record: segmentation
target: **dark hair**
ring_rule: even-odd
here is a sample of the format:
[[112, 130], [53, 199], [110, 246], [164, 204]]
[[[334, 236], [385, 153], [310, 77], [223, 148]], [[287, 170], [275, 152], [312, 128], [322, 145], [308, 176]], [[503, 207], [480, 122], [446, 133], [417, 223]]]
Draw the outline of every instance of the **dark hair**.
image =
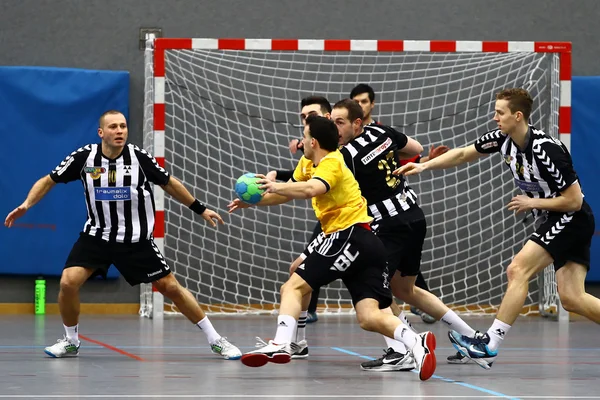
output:
[[301, 101], [301, 107], [304, 107], [309, 105], [318, 104], [321, 106], [321, 110], [322, 114], [331, 113], [332, 109], [331, 105], [327, 99], [325, 97], [321, 96], [310, 96], [303, 98]]
[[360, 84], [356, 86], [355, 86], [350, 93], [350, 98], [352, 99], [356, 96], [363, 93], [368, 93], [370, 101], [372, 103], [375, 99], [375, 93], [372, 87], [366, 84]]
[[124, 115], [123, 113], [117, 110], [107, 110], [109, 111], [105, 111], [99, 118], [99, 127], [102, 128], [104, 128], [103, 127], [105, 116], [110, 115], [115, 115], [120, 114]]
[[497, 92], [496, 99], [499, 100], [508, 100], [508, 107], [513, 114], [518, 111], [522, 112], [523, 115], [526, 122], [528, 121], [531, 114], [533, 104], [533, 100], [531, 96], [527, 90], [520, 88], [512, 88], [508, 89], [505, 89], [498, 93]]
[[306, 118], [306, 123], [309, 128], [309, 133], [311, 137], [316, 139], [322, 149], [329, 151], [335, 151], [338, 147], [339, 135], [337, 127], [334, 122], [327, 118], [316, 115], [311, 115]]
[[345, 99], [342, 99], [335, 104], [333, 108], [336, 109], [341, 108], [345, 108], [348, 112], [348, 119], [352, 122], [358, 119], [364, 119], [363, 111], [359, 104], [355, 101], [349, 98]]

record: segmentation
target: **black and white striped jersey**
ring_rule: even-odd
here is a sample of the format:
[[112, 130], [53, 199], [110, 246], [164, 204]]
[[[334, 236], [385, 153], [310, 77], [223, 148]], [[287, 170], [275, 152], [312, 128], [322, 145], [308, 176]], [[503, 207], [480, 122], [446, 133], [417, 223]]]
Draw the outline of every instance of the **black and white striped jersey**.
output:
[[116, 159], [110, 159], [103, 155], [99, 144], [89, 144], [74, 151], [61, 162], [49, 175], [55, 183], [66, 183], [80, 179], [83, 185], [88, 217], [83, 228], [84, 233], [111, 242], [133, 243], [150, 239], [154, 229], [155, 219], [155, 211], [154, 196], [150, 183], [165, 185], [169, 182], [170, 174], [158, 164], [155, 158], [146, 151], [132, 144], [128, 144]]
[[399, 167], [397, 152], [406, 146], [408, 140], [407, 136], [390, 127], [373, 123], [364, 127], [362, 133], [342, 148], [340, 150], [344, 156], [345, 163], [352, 172], [359, 184], [362, 194], [367, 200], [370, 215], [377, 221], [387, 217], [391, 217], [411, 211], [418, 207], [416, 193], [408, 186], [404, 177], [393, 175], [392, 171]]
[[[499, 129], [488, 132], [479, 138], [475, 143], [476, 150], [481, 153], [492, 153], [499, 152], [510, 170], [516, 184], [522, 191], [526, 195], [533, 198], [554, 198], [578, 180], [569, 152], [563, 143], [530, 125], [525, 149], [521, 150], [509, 136], [504, 134]], [[544, 210], [532, 210], [536, 217], [543, 214]]]

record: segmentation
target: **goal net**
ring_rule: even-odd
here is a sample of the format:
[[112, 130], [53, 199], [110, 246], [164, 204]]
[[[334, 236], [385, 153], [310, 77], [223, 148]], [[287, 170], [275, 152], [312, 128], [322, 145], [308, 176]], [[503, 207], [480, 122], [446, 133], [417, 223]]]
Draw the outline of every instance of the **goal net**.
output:
[[[454, 148], [471, 144], [482, 134], [495, 127], [492, 118], [496, 92], [506, 87], [528, 88], [536, 101], [531, 123], [555, 137], [569, 138], [568, 124], [560, 114], [570, 100], [570, 77], [560, 68], [570, 67], [570, 44], [453, 42], [303, 41], [188, 39], [158, 39], [147, 52], [144, 146], [165, 162], [170, 173], [182, 180], [192, 193], [222, 215], [227, 223], [215, 230], [175, 200], [156, 191], [158, 213], [164, 212], [164, 228], [158, 225], [156, 236], [175, 275], [210, 312], [269, 312], [278, 306], [280, 285], [289, 277], [288, 267], [304, 248], [316, 221], [309, 201], [296, 201], [275, 207], [246, 209], [228, 216], [226, 205], [234, 197], [233, 184], [242, 173], [294, 168], [299, 156], [290, 155], [287, 142], [301, 136], [300, 99], [310, 95], [323, 95], [333, 103], [348, 96], [354, 85], [367, 82], [376, 92], [375, 118], [419, 141], [427, 151], [431, 145], [445, 145]], [[534, 229], [534, 222], [506, 210], [506, 204], [518, 191], [500, 156], [496, 155], [459, 168], [432, 172], [408, 179], [427, 217], [428, 231], [422, 258], [422, 270], [431, 290], [457, 312], [481, 313], [496, 312], [506, 287], [506, 267]], [[531, 283], [524, 313], [556, 313], [559, 309], [552, 266]], [[351, 299], [339, 281], [321, 289], [319, 312], [351, 312]], [[143, 285], [141, 314], [151, 314], [151, 285]], [[167, 300], [165, 310], [176, 311]]]

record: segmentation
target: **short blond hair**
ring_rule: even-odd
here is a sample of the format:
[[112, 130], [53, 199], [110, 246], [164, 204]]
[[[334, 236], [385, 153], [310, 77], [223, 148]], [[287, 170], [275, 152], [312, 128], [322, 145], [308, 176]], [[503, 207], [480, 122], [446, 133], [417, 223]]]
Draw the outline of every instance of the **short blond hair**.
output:
[[528, 121], [531, 114], [533, 104], [533, 100], [530, 94], [527, 90], [520, 88], [511, 88], [503, 90], [496, 95], [497, 100], [508, 100], [508, 107], [513, 114], [519, 111], [523, 114], [525, 120]]

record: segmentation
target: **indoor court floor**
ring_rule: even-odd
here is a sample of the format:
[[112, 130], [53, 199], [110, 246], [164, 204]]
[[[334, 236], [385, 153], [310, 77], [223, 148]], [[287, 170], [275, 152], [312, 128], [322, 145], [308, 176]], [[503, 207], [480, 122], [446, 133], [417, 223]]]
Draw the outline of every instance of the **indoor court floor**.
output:
[[[359, 363], [382, 355], [384, 341], [379, 335], [362, 331], [351, 316], [321, 316], [318, 322], [307, 326], [310, 354], [307, 360], [296, 360], [284, 365], [268, 364], [261, 368], [248, 368], [239, 361], [226, 361], [211, 353], [203, 333], [180, 316], [167, 316], [162, 320], [151, 320], [134, 316], [83, 316], [80, 323], [82, 344], [78, 358], [54, 359], [44, 354], [43, 348], [54, 343], [64, 333], [59, 316], [0, 315], [0, 398], [128, 398], [279, 399], [310, 398], [361, 399], [415, 398], [436, 399], [450, 398], [571, 399], [600, 399], [600, 326], [581, 319], [565, 323], [534, 317], [521, 317], [509, 333], [491, 370], [485, 370], [472, 363], [461, 365], [447, 365], [444, 359], [454, 351], [447, 338], [447, 328], [441, 322], [426, 326], [415, 316], [410, 317], [419, 331], [430, 329], [436, 334], [438, 367], [430, 381], [421, 382], [415, 372], [390, 372], [380, 373], [361, 371]], [[210, 317], [217, 330], [246, 352], [254, 348], [256, 337], [272, 338], [275, 332], [276, 316], [237, 315]], [[494, 316], [464, 318], [476, 329], [488, 329]]]

